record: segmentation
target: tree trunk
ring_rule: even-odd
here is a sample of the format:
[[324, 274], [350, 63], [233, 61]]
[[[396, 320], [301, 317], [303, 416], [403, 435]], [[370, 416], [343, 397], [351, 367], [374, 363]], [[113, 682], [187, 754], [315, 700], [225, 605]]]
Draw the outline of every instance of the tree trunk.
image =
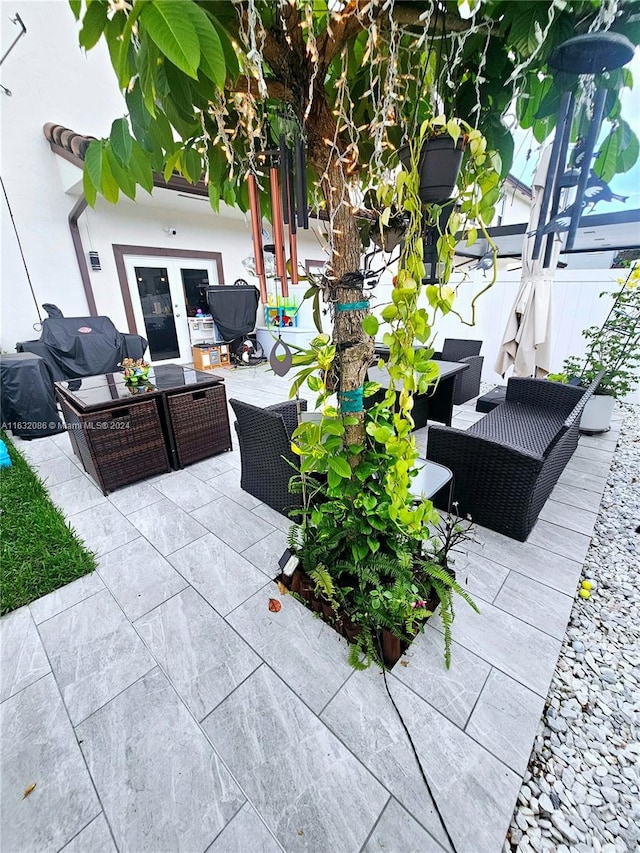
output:
[[[337, 306], [366, 302], [361, 287], [344, 285], [344, 275], [359, 272], [361, 255], [359, 231], [352, 211], [343, 166], [339, 161], [342, 152], [336, 146], [327, 144], [325, 140], [335, 140], [335, 120], [323, 96], [317, 93], [307, 124], [307, 140], [310, 161], [319, 176], [331, 223], [332, 250], [330, 282], [324, 294], [334, 305], [333, 341], [337, 349], [334, 389], [338, 392], [341, 412], [352, 414], [358, 419], [358, 424], [346, 426], [345, 441], [347, 445], [364, 443], [364, 411], [358, 404], [358, 392], [362, 387], [374, 354], [374, 339], [362, 330], [362, 319], [369, 314], [369, 308], [338, 310]], [[345, 397], [341, 396], [345, 392], [356, 392]]]

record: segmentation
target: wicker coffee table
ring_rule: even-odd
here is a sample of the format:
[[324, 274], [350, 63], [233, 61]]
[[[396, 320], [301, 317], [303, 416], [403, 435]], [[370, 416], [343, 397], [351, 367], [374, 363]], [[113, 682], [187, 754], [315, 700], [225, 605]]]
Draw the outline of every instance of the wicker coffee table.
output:
[[224, 383], [221, 377], [177, 365], [165, 365], [151, 369], [148, 382], [143, 386], [128, 386], [121, 374], [108, 374], [55, 383], [56, 392], [61, 405], [75, 454], [81, 459], [84, 469], [97, 483], [105, 494], [118, 488], [231, 449], [231, 441]]

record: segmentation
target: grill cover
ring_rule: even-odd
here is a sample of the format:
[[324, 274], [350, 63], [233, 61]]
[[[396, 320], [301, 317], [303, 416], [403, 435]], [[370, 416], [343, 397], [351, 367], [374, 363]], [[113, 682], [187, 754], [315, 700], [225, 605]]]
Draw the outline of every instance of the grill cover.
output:
[[117, 371], [119, 364], [125, 357], [142, 358], [147, 346], [146, 340], [138, 335], [120, 334], [108, 317], [79, 317], [73, 318], [51, 317], [42, 321], [41, 340], [18, 343], [15, 348], [20, 352], [33, 352], [45, 359], [54, 381], [58, 381], [108, 373]]
[[35, 438], [54, 434], [64, 429], [58, 414], [54, 392], [48, 369], [43, 359], [31, 353], [20, 353], [0, 356], [0, 417], [3, 428], [10, 429], [14, 435], [25, 438]]
[[237, 338], [248, 334], [254, 330], [256, 323], [257, 310], [259, 299], [259, 292], [253, 285], [245, 286], [213, 286], [207, 288], [207, 299], [211, 313], [224, 341], [230, 342]]

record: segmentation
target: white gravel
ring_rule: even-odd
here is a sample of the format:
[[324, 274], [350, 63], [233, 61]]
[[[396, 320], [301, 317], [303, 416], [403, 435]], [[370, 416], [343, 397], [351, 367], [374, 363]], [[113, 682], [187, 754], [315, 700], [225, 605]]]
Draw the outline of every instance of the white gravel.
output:
[[591, 580], [593, 587], [590, 600], [576, 599], [516, 809], [504, 847], [505, 853], [552, 851], [556, 853], [636, 853], [640, 848], [640, 513], [640, 406], [624, 406], [625, 418], [582, 577]]

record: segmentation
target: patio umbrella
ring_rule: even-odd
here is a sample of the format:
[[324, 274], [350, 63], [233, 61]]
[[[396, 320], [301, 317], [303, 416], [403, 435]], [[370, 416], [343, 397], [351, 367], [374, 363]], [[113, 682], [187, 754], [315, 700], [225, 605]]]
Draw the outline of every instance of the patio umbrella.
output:
[[521, 283], [512, 309], [509, 316], [495, 366], [495, 371], [504, 376], [508, 369], [513, 366], [515, 375], [544, 377], [550, 372], [551, 290], [561, 244], [560, 236], [555, 234], [549, 267], [543, 268], [544, 251], [537, 260], [532, 260], [535, 232], [538, 225], [543, 192], [552, 146], [547, 146], [542, 153], [533, 181], [534, 202], [531, 209], [529, 224], [523, 245]]

